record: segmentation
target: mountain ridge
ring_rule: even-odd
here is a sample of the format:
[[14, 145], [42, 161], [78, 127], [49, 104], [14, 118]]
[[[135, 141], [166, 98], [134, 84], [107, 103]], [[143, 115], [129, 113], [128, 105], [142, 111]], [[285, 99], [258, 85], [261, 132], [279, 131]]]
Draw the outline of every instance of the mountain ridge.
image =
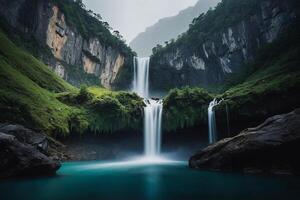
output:
[[160, 19], [159, 21], [151, 26], [147, 27], [145, 31], [139, 34], [131, 41], [129, 45], [133, 50], [137, 52], [139, 56], [149, 56], [152, 52], [151, 53], [152, 48], [158, 44], [162, 44], [166, 41], [168, 41], [174, 38], [188, 30], [189, 24], [192, 23], [192, 19], [207, 11], [210, 7], [214, 7], [221, 0], [200, 0], [194, 5], [182, 10], [176, 15]]

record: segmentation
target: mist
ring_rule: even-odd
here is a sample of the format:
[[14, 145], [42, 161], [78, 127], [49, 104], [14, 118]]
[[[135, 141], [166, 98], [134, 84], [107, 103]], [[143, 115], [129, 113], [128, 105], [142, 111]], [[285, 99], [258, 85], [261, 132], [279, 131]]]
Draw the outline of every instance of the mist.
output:
[[90, 9], [97, 13], [101, 14], [104, 21], [107, 21], [114, 30], [119, 30], [124, 37], [128, 43], [137, 35], [141, 32], [143, 32], [147, 27], [152, 25], [162, 18], [175, 15], [180, 11], [190, 6], [193, 6], [199, 0], [108, 0], [83, 0], [88, 9]]

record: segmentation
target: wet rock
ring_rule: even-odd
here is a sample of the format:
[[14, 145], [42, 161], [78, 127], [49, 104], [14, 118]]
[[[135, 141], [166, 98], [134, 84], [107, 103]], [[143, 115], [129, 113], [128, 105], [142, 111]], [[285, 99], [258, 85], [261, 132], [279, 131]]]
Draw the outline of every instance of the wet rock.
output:
[[238, 135], [232, 138], [228, 138], [220, 141], [210, 146], [190, 158], [189, 165], [191, 168], [229, 171], [239, 171], [249, 173], [293, 174], [299, 174], [300, 170], [300, 159], [297, 154], [300, 150], [300, 108], [290, 113], [275, 116], [268, 119], [258, 127], [248, 129], [242, 132]]
[[60, 167], [60, 163], [52, 160], [31, 145], [21, 142], [14, 136], [3, 133], [0, 132], [0, 178], [4, 178], [13, 176], [34, 175], [45, 175], [54, 174]]

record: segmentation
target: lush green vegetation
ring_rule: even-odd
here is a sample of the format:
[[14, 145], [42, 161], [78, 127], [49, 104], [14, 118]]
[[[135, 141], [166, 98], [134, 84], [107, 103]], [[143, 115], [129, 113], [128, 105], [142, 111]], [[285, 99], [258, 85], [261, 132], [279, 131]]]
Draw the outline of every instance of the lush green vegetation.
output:
[[175, 89], [171, 90], [164, 100], [164, 116], [163, 123], [164, 129], [168, 131], [172, 131], [181, 128], [192, 127], [201, 124], [205, 124], [207, 120], [207, 106], [212, 99], [212, 95], [203, 89], [199, 88], [192, 88], [187, 87], [180, 89]]
[[[192, 89], [176, 89], [171, 91], [166, 99], [165, 106], [167, 118], [167, 127], [174, 129], [187, 126], [189, 127], [194, 126], [194, 122], [202, 123], [206, 123], [207, 110], [209, 101], [214, 97], [225, 100], [221, 105], [217, 107], [217, 117], [219, 124], [226, 128], [226, 109], [226, 103], [230, 111], [230, 118], [231, 124], [245, 128], [250, 126], [254, 126], [260, 123], [268, 117], [278, 114], [289, 112], [300, 106], [300, 72], [299, 68], [300, 64], [300, 33], [299, 25], [295, 24], [284, 34], [274, 42], [260, 49], [257, 58], [253, 63], [249, 63], [244, 73], [232, 80], [223, 89], [228, 88], [220, 94], [208, 95], [203, 89], [193, 89], [196, 91], [201, 91], [198, 96], [191, 96], [188, 92]], [[174, 106], [170, 110], [170, 105]], [[172, 101], [169, 102], [171, 97]]]
[[132, 94], [124, 92], [115, 92], [102, 88], [97, 87], [93, 87], [87, 88], [86, 86], [82, 86], [79, 92], [75, 92], [61, 93], [57, 97], [60, 101], [71, 106], [80, 107], [82, 112], [76, 114], [73, 120], [75, 123], [71, 125], [74, 131], [78, 132], [82, 132], [86, 128], [81, 128], [87, 126], [90, 131], [97, 133], [108, 133], [120, 130], [127, 129], [134, 129], [136, 130], [142, 128], [142, 116], [144, 104], [142, 99], [135, 94]]
[[76, 89], [58, 77], [42, 63], [29, 54], [19, 49], [0, 31], [0, 82], [0, 99], [1, 111], [0, 117], [1, 121], [9, 121], [18, 122], [38, 129], [42, 129], [48, 132], [56, 131], [57, 132], [64, 133], [68, 132], [68, 122], [67, 117], [71, 112], [70, 108], [58, 101], [54, 95], [55, 92], [76, 91]]
[[[300, 64], [300, 38], [299, 34], [300, 30], [298, 25], [293, 27], [273, 43], [268, 45], [261, 49], [258, 57], [251, 66], [252, 72], [239, 84], [230, 88], [218, 97], [225, 99], [231, 110], [232, 120], [236, 120], [253, 121], [262, 120], [266, 117], [281, 113], [288, 112], [300, 106], [300, 72], [299, 68]], [[222, 106], [221, 110], [225, 108]]]
[[96, 133], [103, 133], [112, 132], [125, 129], [138, 129], [141, 127], [142, 117], [143, 101], [136, 95], [123, 92], [114, 92], [101, 88], [93, 87], [89, 88], [85, 86], [78, 89], [70, 85], [53, 73], [48, 67], [25, 51], [17, 47], [0, 31], [0, 122], [19, 123], [31, 128], [44, 131], [49, 134], [66, 135], [72, 132], [85, 133], [83, 132], [92, 131]]

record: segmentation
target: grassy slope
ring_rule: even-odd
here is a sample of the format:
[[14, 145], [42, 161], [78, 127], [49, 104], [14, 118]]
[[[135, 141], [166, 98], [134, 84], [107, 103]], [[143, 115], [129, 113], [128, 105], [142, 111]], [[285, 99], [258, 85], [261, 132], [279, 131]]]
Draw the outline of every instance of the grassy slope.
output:
[[[249, 66], [252, 70], [239, 84], [234, 85], [222, 94], [216, 95], [211, 95], [220, 98], [224, 98], [230, 110], [230, 120], [232, 125], [239, 125], [243, 128], [256, 125], [268, 117], [278, 114], [288, 112], [300, 106], [300, 45], [300, 41], [299, 26], [295, 25], [277, 40], [273, 43], [268, 45], [261, 49], [257, 59]], [[184, 99], [177, 97], [181, 95], [169, 95], [168, 99], [170, 105], [164, 109], [166, 113], [173, 113], [173, 115], [169, 115], [168, 122], [172, 124], [172, 129], [182, 127], [182, 120], [178, 120], [180, 115], [176, 115], [176, 113], [183, 113], [183, 117], [193, 116], [189, 122], [185, 124], [189, 127], [193, 126], [195, 121], [198, 123], [206, 123], [206, 118], [201, 117], [201, 114], [195, 115], [195, 112], [201, 112], [198, 108], [203, 107], [203, 115], [205, 115], [208, 105], [207, 101], [200, 102], [195, 104], [193, 98], [187, 101], [188, 96]], [[217, 108], [217, 115], [218, 122], [225, 126], [226, 123], [225, 102]], [[198, 99], [205, 99], [206, 94], [204, 92]], [[185, 88], [176, 92], [179, 93], [184, 93]], [[195, 90], [191, 95], [196, 95]]]
[[[19, 123], [31, 128], [43, 130], [49, 134], [62, 134], [66, 135], [73, 131], [82, 133], [89, 130], [97, 132], [111, 132], [128, 128], [139, 128], [141, 116], [140, 110], [143, 106], [142, 100], [135, 95], [121, 92], [112, 92], [102, 88], [90, 88], [83, 94], [76, 88], [70, 85], [53, 73], [48, 67], [25, 51], [18, 48], [10, 41], [2, 31], [0, 31], [0, 122], [6, 122]], [[84, 98], [85, 94], [89, 98]], [[107, 108], [113, 108], [108, 111]]]
[[[300, 72], [299, 68], [300, 64], [300, 58], [299, 60], [300, 51], [300, 47], [294, 47], [284, 52], [280, 52], [275, 58], [268, 60], [262, 64], [261, 68], [256, 71], [251, 75], [242, 83], [233, 87], [219, 97], [225, 99], [230, 108], [232, 121], [243, 121], [247, 124], [251, 125], [255, 125], [255, 123], [273, 115], [289, 112], [294, 109], [300, 106]], [[224, 110], [225, 106], [221, 106], [220, 110]], [[254, 124], [250, 123], [252, 120]]]
[[0, 116], [1, 121], [13, 121], [21, 123], [31, 127], [45, 130], [50, 133], [50, 132], [55, 131], [64, 133], [68, 132], [68, 123], [67, 118], [70, 112], [70, 108], [57, 100], [52, 92], [75, 91], [76, 89], [62, 80], [52, 72], [42, 63], [27, 53], [19, 49], [1, 32], [0, 33], [0, 98], [1, 113]]

